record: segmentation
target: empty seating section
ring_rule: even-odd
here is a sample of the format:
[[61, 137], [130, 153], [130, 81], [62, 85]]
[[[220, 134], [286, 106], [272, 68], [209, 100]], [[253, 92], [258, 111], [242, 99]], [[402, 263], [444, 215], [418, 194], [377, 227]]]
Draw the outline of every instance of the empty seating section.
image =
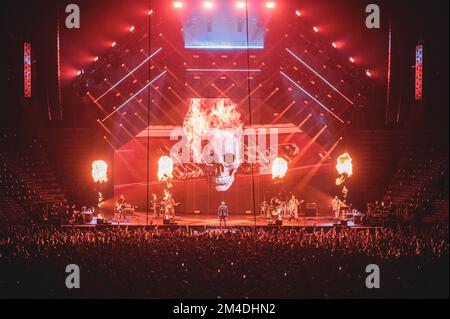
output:
[[413, 210], [419, 208], [425, 209], [428, 215], [426, 220], [431, 221], [436, 220], [431, 216], [433, 213], [443, 217], [438, 219], [448, 219], [448, 150], [446, 145], [439, 142], [438, 136], [430, 133], [428, 136], [414, 136], [413, 141], [404, 147], [403, 153], [398, 163], [396, 170], [384, 197], [384, 202], [391, 202], [398, 207], [407, 207]]
[[[59, 202], [67, 198], [73, 199], [74, 193], [78, 193], [77, 199], [81, 199], [82, 193], [86, 188], [81, 179], [87, 174], [81, 171], [86, 169], [86, 165], [80, 159], [89, 159], [83, 155], [88, 154], [90, 133], [83, 129], [22, 129], [16, 130], [2, 129], [0, 133], [0, 194], [2, 203], [0, 205], [0, 223], [19, 221], [31, 211], [33, 206], [37, 204], [45, 204]], [[17, 212], [16, 219], [13, 211]]]
[[3, 194], [0, 190], [0, 224], [21, 224], [25, 223], [29, 219], [28, 215], [20, 205], [15, 199]]

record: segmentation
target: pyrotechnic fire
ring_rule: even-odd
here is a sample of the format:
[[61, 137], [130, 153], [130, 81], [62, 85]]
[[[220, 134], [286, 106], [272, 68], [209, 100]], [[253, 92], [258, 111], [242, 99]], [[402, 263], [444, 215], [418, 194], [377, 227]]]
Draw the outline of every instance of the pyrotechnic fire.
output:
[[98, 192], [98, 199], [97, 206], [100, 210], [101, 209], [104, 207], [104, 198], [102, 192]]
[[172, 180], [173, 176], [173, 172], [174, 164], [171, 158], [167, 156], [162, 156], [158, 161], [158, 173], [157, 173], [159, 182], [160, 181], [162, 181], [167, 183], [169, 187], [170, 181]]
[[183, 128], [193, 155], [194, 162], [198, 163], [201, 162], [201, 153], [202, 141], [209, 129], [231, 129], [239, 131], [243, 129], [243, 124], [240, 113], [237, 109], [237, 105], [227, 98], [208, 99], [198, 98], [191, 98], [189, 109], [184, 120]]
[[92, 163], [92, 177], [95, 183], [106, 183], [108, 180], [107, 172], [108, 168], [108, 166], [106, 162], [102, 160], [97, 160]]
[[282, 178], [286, 175], [288, 168], [288, 164], [286, 160], [282, 158], [276, 158], [273, 163], [272, 166], [272, 178], [273, 180]]
[[164, 190], [164, 200], [168, 200], [171, 196], [171, 192], [169, 190], [165, 189]]
[[352, 176], [353, 172], [352, 158], [351, 157], [348, 153], [344, 153], [337, 158], [337, 163], [336, 168], [338, 172], [341, 176], [336, 179], [336, 185], [340, 185], [344, 182], [346, 178]]

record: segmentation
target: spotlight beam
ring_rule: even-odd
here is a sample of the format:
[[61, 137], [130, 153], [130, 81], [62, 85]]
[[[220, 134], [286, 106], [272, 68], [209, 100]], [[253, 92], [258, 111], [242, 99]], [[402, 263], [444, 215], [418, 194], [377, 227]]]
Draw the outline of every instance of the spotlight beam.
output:
[[132, 70], [124, 77], [110, 88], [94, 101], [94, 102], [98, 102], [101, 99], [116, 87], [119, 85], [130, 76], [147, 62], [160, 51], [163, 49], [161, 48], [160, 48], [157, 50], [136, 67]]
[[163, 72], [147, 84], [140, 90], [135, 94], [132, 96], [110, 114], [102, 120], [102, 122], [106, 121], [109, 118], [114, 114], [117, 112], [132, 100], [137, 96], [140, 94], [152, 84], [168, 72], [166, 70]]
[[298, 188], [301, 189], [307, 185], [311, 179], [317, 172], [319, 169], [327, 159], [342, 140], [342, 137], [340, 137], [320, 160], [313, 169], [308, 172], [304, 178], [299, 184]]
[[312, 99], [324, 109], [327, 111], [343, 124], [346, 122], [343, 120], [334, 113], [327, 107], [318, 100], [304, 89], [288, 76], [282, 71], [279, 72], [285, 77], [299, 89], [308, 96]]
[[306, 67], [316, 75], [322, 80], [336, 92], [340, 95], [352, 105], [354, 105], [354, 103], [347, 97], [341, 92], [336, 88], [329, 82], [316, 71], [312, 68], [305, 62], [299, 57], [297, 55], [287, 48], [286, 47], [286, 51], [289, 53]]

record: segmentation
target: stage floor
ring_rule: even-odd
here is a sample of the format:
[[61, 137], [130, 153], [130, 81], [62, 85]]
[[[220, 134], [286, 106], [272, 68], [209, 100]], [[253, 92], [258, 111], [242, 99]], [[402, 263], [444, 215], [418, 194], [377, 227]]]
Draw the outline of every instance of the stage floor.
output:
[[[196, 214], [180, 213], [174, 218], [175, 224], [173, 225], [206, 226], [219, 226], [219, 220], [217, 216], [212, 214]], [[320, 215], [317, 217], [303, 217], [296, 220], [283, 219], [283, 227], [288, 227], [292, 226], [299, 227], [309, 227], [313, 226], [326, 227], [332, 227], [336, 222], [331, 215]], [[230, 215], [227, 220], [227, 226], [256, 226], [266, 226], [275, 220], [260, 216], [254, 216], [250, 214], [241, 214], [239, 215]], [[126, 220], [120, 220], [112, 219], [109, 221], [114, 225], [144, 226], [149, 225], [163, 225], [163, 218], [154, 218], [150, 214], [147, 221], [147, 213], [135, 213], [133, 217]], [[348, 226], [356, 226], [349, 222]]]

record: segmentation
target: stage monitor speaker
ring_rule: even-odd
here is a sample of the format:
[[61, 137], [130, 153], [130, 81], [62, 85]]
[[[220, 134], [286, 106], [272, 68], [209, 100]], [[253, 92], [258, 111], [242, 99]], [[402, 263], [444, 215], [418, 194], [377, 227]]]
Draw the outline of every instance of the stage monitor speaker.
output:
[[316, 217], [317, 213], [317, 208], [316, 203], [307, 203], [306, 205], [306, 209], [304, 211], [306, 217]]
[[305, 212], [305, 216], [308, 217], [316, 217], [317, 215], [317, 210], [315, 209], [306, 209]]

